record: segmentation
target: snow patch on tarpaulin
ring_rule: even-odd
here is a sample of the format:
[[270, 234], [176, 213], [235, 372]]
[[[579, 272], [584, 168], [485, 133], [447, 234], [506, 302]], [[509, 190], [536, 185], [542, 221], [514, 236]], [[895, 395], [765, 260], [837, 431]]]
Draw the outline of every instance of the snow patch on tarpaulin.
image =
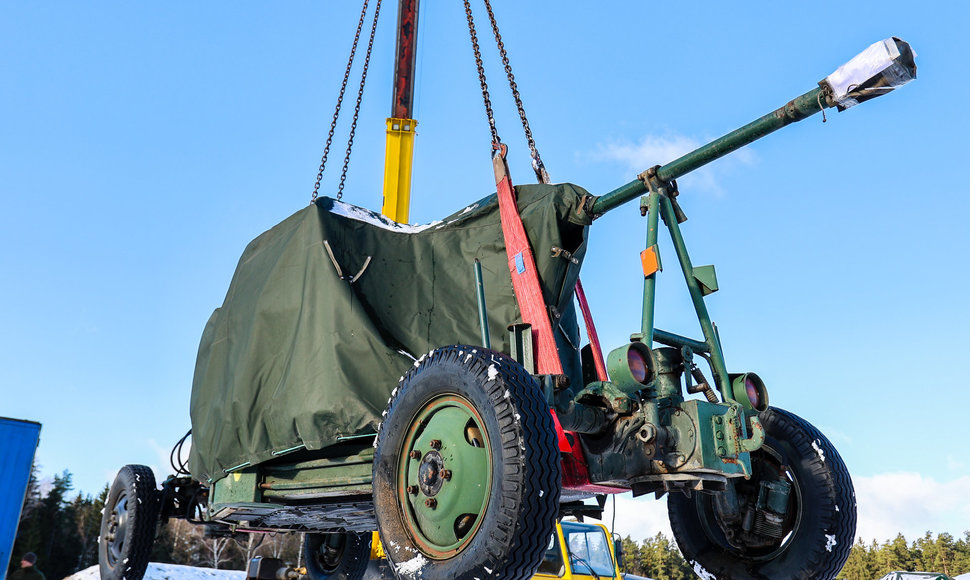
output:
[[[407, 353], [425, 353], [449, 344], [478, 344], [481, 340], [473, 263], [476, 258], [482, 263], [491, 342], [497, 350], [509, 352], [507, 325], [522, 321], [513, 293], [498, 209], [494, 196], [462, 209], [437, 225], [409, 226], [395, 223], [368, 210], [322, 197], [252, 241], [241, 257], [222, 307], [214, 312], [204, 330], [197, 359], [190, 407], [193, 435], [189, 469], [198, 481], [218, 481], [234, 468], [258, 464], [296, 448], [323, 449], [343, 437], [375, 433], [392, 389], [415, 362]], [[520, 186], [517, 190], [519, 210], [534, 251], [543, 297], [561, 315], [556, 339], [566, 374], [580, 382], [579, 354], [571, 345], [580, 343], [572, 291], [584, 256], [589, 218], [580, 210], [585, 191], [569, 184]], [[580, 261], [578, 265], [552, 255], [551, 247], [567, 249]]]
[[[209, 568], [201, 568], [171, 564], [149, 563], [143, 580], [243, 580], [246, 576], [245, 571], [231, 570], [220, 570]], [[97, 564], [65, 578], [65, 580], [100, 580], [100, 570]]]
[[359, 221], [390, 231], [409, 234], [418, 233], [435, 226], [440, 225], [443, 221], [436, 221], [429, 224], [420, 225], [402, 224], [389, 219], [382, 215], [366, 209], [336, 200], [330, 200], [331, 204], [329, 211], [334, 214], [343, 216], [354, 220]]

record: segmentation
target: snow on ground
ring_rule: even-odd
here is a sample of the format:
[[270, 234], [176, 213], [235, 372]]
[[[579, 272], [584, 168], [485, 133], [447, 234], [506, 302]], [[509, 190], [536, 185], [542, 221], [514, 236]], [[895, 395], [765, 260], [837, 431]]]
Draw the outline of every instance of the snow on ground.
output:
[[[180, 565], [168, 564], [150, 563], [143, 580], [243, 580], [246, 572], [237, 570], [218, 570], [210, 568], [200, 568]], [[100, 580], [99, 565], [95, 565], [69, 576], [64, 580]]]

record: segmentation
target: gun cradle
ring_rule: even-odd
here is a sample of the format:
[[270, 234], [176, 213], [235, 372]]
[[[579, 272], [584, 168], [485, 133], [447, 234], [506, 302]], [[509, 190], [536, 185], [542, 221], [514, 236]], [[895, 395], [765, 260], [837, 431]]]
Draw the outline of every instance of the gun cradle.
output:
[[[715, 403], [702, 400], [683, 400], [681, 385], [684, 366], [678, 349], [659, 349], [654, 352], [658, 373], [653, 381], [637, 393], [628, 396], [609, 382], [592, 383], [561, 408], [571, 412], [560, 416], [565, 428], [597, 426], [595, 432], [586, 431], [580, 438], [588, 466], [590, 481], [596, 484], [631, 487], [635, 495], [681, 488], [719, 490], [724, 488], [727, 478], [749, 477], [751, 472], [750, 452], [759, 449], [764, 439], [764, 431], [754, 411], [745, 411], [737, 402]], [[606, 418], [591, 422], [590, 416]]]

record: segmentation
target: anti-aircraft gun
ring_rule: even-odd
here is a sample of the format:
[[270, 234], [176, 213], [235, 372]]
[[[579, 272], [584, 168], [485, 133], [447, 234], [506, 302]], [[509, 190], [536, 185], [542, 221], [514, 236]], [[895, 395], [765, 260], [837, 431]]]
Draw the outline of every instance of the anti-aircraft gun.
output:
[[[834, 446], [815, 427], [795, 414], [769, 406], [767, 388], [755, 373], [730, 373], [703, 297], [718, 288], [713, 268], [692, 265], [682, 234], [677, 178], [779, 128], [833, 106], [842, 110], [914, 79], [913, 53], [906, 43], [893, 37], [870, 47], [810, 91], [749, 124], [666, 165], [647, 170], [630, 183], [599, 197], [569, 184], [512, 186], [501, 147], [494, 156], [498, 192], [431, 226], [406, 226], [334, 199], [321, 198], [254, 240], [241, 259], [223, 306], [212, 315], [201, 342], [192, 395], [192, 448], [189, 462], [157, 490], [150, 469], [124, 466], [108, 494], [99, 547], [103, 579], [141, 579], [157, 522], [173, 517], [198, 521], [213, 535], [290, 530], [306, 532], [306, 571], [312, 579], [361, 579], [375, 528], [397, 577], [430, 579], [529, 578], [537, 570], [559, 515], [592, 495], [626, 492], [668, 494], [669, 515], [678, 546], [703, 578], [832, 578], [841, 568], [853, 543], [856, 517], [852, 479]], [[579, 279], [589, 228], [597, 216], [638, 198], [648, 226], [643, 258], [644, 292], [640, 327], [629, 342], [602, 356]], [[704, 337], [693, 339], [654, 327], [658, 230], [666, 225]], [[579, 318], [585, 318], [590, 344], [579, 350]]]

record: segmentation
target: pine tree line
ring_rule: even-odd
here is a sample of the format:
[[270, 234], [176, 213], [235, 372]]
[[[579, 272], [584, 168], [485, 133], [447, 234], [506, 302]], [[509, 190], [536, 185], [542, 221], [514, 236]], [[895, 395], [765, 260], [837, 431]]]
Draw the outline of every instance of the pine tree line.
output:
[[[877, 580], [894, 571], [916, 571], [942, 573], [952, 577], [970, 572], [970, 531], [966, 531], [962, 539], [957, 540], [947, 532], [934, 536], [929, 532], [912, 542], [908, 542], [901, 533], [895, 539], [881, 543], [874, 540], [868, 544], [860, 540], [853, 547], [846, 564], [837, 577], [841, 580]], [[659, 533], [637, 544], [628, 536], [622, 539], [623, 553], [621, 567], [624, 572], [659, 580], [688, 580], [696, 577], [682, 556], [674, 541]]]
[[859, 540], [853, 547], [848, 560], [838, 578], [844, 580], [867, 580], [878, 579], [893, 571], [920, 571], [946, 574], [951, 577], [970, 572], [970, 531], [966, 531], [962, 539], [956, 540], [949, 533], [941, 533], [934, 538], [930, 532], [912, 542], [908, 542], [901, 533], [894, 539], [881, 544], [874, 540], [869, 544]]
[[622, 559], [620, 563], [621, 569], [624, 573], [651, 578], [657, 580], [686, 580], [696, 578], [691, 568], [682, 556], [674, 541], [667, 538], [662, 532], [658, 534], [639, 543], [635, 542], [628, 536], [622, 539]]
[[44, 572], [49, 579], [60, 579], [78, 570], [88, 567], [97, 561], [97, 541], [106, 491], [97, 499], [79, 494], [71, 498], [70, 493], [73, 487], [71, 474], [67, 471], [54, 476], [49, 492], [42, 497], [36, 465], [32, 470], [11, 557], [8, 573], [19, 567], [21, 555], [29, 551], [38, 555], [37, 567]]

